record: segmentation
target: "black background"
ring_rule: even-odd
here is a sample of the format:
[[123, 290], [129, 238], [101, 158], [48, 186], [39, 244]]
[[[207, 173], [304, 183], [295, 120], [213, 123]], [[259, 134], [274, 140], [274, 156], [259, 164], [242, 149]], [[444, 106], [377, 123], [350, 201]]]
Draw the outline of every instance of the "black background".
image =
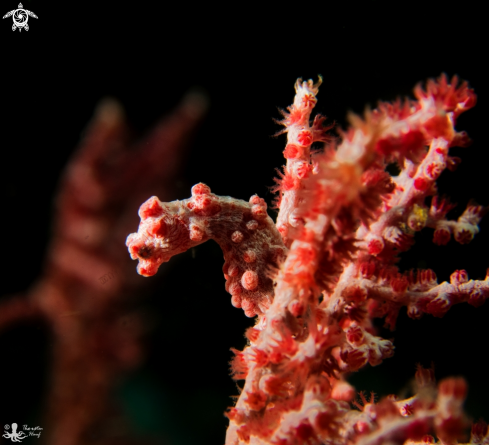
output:
[[[452, 150], [464, 160], [456, 172], [445, 172], [439, 181], [441, 193], [447, 193], [459, 206], [450, 215], [457, 218], [470, 198], [488, 206], [487, 136], [489, 100], [487, 80], [487, 30], [481, 21], [485, 14], [471, 2], [460, 2], [447, 7], [445, 3], [406, 3], [404, 8], [376, 1], [338, 5], [297, 4], [288, 8], [282, 3], [253, 6], [247, 3], [207, 4], [137, 2], [132, 4], [53, 3], [25, 0], [24, 7], [35, 12], [39, 19], [29, 19], [30, 31], [12, 32], [10, 18], [0, 22], [1, 71], [0, 212], [2, 295], [25, 291], [39, 275], [50, 232], [52, 200], [61, 171], [75, 149], [95, 107], [104, 96], [116, 97], [123, 105], [136, 136], [145, 134], [160, 116], [171, 111], [189, 87], [201, 87], [210, 99], [210, 110], [195, 139], [181, 177], [180, 199], [189, 197], [191, 185], [201, 181], [209, 185], [214, 193], [245, 199], [256, 193], [271, 203], [274, 169], [282, 165], [285, 136], [272, 137], [280, 128], [272, 121], [293, 99], [295, 78], [325, 78], [318, 97], [317, 110], [344, 128], [347, 110], [361, 113], [366, 105], [410, 95], [414, 84], [445, 72], [468, 80], [478, 95], [478, 105], [460, 118], [457, 127], [466, 130], [475, 142], [470, 148]], [[149, 353], [143, 368], [126, 377], [116, 395], [136, 434], [153, 436], [172, 444], [223, 443], [227, 423], [223, 413], [238, 392], [228, 373], [229, 347], [244, 347], [243, 331], [252, 322], [231, 305], [222, 274], [222, 255], [216, 244], [209, 243], [174, 259], [162, 273], [166, 274], [156, 294], [142, 303], [159, 316], [157, 328], [148, 341]], [[442, 319], [427, 317], [415, 322], [401, 314], [395, 333], [384, 333], [395, 338], [396, 355], [378, 367], [365, 370], [353, 379], [358, 390], [375, 391], [378, 396], [400, 392], [414, 375], [416, 363], [435, 364], [437, 378], [462, 374], [469, 382], [469, 395], [466, 407], [470, 417], [489, 419], [487, 374], [488, 304], [478, 309], [465, 305], [456, 306]], [[2, 410], [22, 399], [22, 413], [35, 424], [45, 392], [47, 337], [40, 327], [25, 325], [0, 333]], [[401, 268], [430, 267], [442, 282], [456, 269], [466, 269], [472, 279], [483, 279], [488, 266], [489, 226], [486, 219], [481, 225], [481, 232], [470, 245], [433, 246], [429, 229], [417, 235], [414, 248], [402, 257]], [[2, 15], [17, 6], [16, 2], [1, 1]]]

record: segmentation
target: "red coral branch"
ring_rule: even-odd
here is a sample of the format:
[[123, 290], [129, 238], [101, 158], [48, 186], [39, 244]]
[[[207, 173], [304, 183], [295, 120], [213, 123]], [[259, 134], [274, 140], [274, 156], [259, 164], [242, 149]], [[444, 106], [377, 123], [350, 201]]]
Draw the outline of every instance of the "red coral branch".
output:
[[43, 441], [52, 445], [75, 445], [95, 442], [90, 431], [99, 424], [97, 443], [108, 443], [111, 432], [100, 427], [112, 415], [111, 392], [120, 375], [140, 363], [143, 353], [141, 339], [146, 330], [142, 314], [132, 309], [131, 296], [140, 295], [145, 287], [131, 273], [131, 263], [124, 253], [124, 240], [129, 228], [136, 223], [135, 212], [141, 199], [149, 193], [157, 193], [167, 198], [172, 196], [174, 180], [181, 162], [186, 140], [199, 121], [206, 107], [205, 97], [191, 92], [182, 102], [172, 115], [162, 120], [146, 140], [135, 146], [127, 141], [127, 132], [121, 107], [113, 101], [104, 101], [99, 107], [78, 150], [66, 169], [56, 202], [54, 233], [48, 252], [43, 275], [25, 296], [5, 300], [0, 306], [0, 330], [17, 321], [37, 317], [46, 320], [52, 332], [52, 359], [49, 386], [43, 423]]
[[[472, 202], [456, 222], [445, 219], [452, 205], [437, 196], [436, 181], [445, 168], [453, 169], [458, 161], [448, 155], [453, 145], [468, 145], [468, 136], [455, 130], [456, 117], [476, 104], [476, 97], [468, 85], [442, 75], [437, 81], [429, 81], [425, 91], [416, 86], [416, 101], [381, 103], [376, 110], [366, 112], [364, 118], [350, 115], [351, 128], [343, 134], [339, 145], [327, 136], [322, 116], [309, 123], [320, 83], [297, 81], [294, 103], [283, 113], [287, 144], [283, 154], [288, 161], [277, 187], [279, 212], [276, 227], [267, 215], [264, 201], [254, 195], [249, 203], [215, 195], [203, 184], [194, 185], [190, 199], [165, 203], [153, 196], [140, 207], [141, 223], [138, 232], [128, 236], [127, 243], [132, 257], [139, 260], [138, 273], [153, 276], [159, 265], [179, 253], [209, 239], [215, 239], [224, 251], [224, 271], [233, 305], [243, 307], [248, 316], [258, 315], [256, 325], [247, 331], [249, 345], [236, 353], [232, 363], [234, 378], [246, 380], [237, 403], [227, 414], [230, 420], [225, 444], [360, 444], [432, 442], [428, 435], [434, 432], [443, 444], [453, 444], [460, 439], [467, 422], [461, 408], [467, 389], [463, 378], [445, 379], [436, 389], [432, 370], [417, 369], [418, 393], [408, 400], [382, 399], [377, 403], [364, 397], [358, 411], [349, 406], [356, 392], [345, 380], [348, 374], [368, 364], [375, 366], [394, 354], [393, 343], [376, 335], [372, 322], [374, 317], [382, 317], [392, 330], [401, 307], [406, 306], [411, 317], [419, 318], [424, 312], [441, 318], [454, 303], [467, 302], [478, 307], [489, 295], [489, 277], [482, 281], [469, 280], [466, 271], [454, 271], [450, 281], [439, 284], [433, 271], [425, 270], [401, 274], [396, 265], [400, 253], [411, 247], [415, 233], [427, 227], [435, 229], [435, 243], [445, 244], [452, 234], [461, 245], [470, 241], [479, 231], [478, 225], [486, 209]], [[318, 141], [328, 142], [323, 153], [311, 158], [310, 145]], [[394, 178], [385, 171], [390, 162], [396, 162], [402, 171]], [[483, 437], [482, 427], [472, 436]], [[431, 197], [431, 208], [424, 202]], [[266, 269], [277, 269], [273, 276]]]

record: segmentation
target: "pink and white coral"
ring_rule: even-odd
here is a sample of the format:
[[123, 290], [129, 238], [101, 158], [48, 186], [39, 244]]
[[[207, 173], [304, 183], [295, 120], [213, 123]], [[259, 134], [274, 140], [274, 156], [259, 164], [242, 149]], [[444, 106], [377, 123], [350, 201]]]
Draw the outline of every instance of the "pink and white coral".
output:
[[[416, 101], [381, 103], [377, 109], [366, 112], [364, 118], [349, 116], [351, 128], [341, 134], [341, 143], [330, 137], [320, 115], [310, 121], [320, 83], [297, 81], [294, 103], [283, 114], [287, 143], [284, 153], [287, 163], [276, 188], [279, 212], [276, 224], [268, 217], [264, 200], [255, 195], [248, 202], [212, 194], [208, 185], [196, 184], [189, 199], [164, 203], [153, 196], [140, 207], [141, 222], [138, 232], [128, 236], [127, 245], [133, 259], [139, 259], [138, 273], [146, 276], [155, 274], [159, 266], [169, 258], [209, 239], [215, 239], [224, 251], [226, 287], [234, 306], [243, 308], [247, 317], [257, 316], [256, 325], [245, 333], [250, 343], [241, 351], [236, 351], [232, 366], [235, 380], [246, 379], [237, 404], [226, 413], [230, 421], [225, 444], [327, 444], [431, 443], [434, 433], [443, 444], [451, 444], [460, 439], [467, 422], [462, 410], [467, 386], [462, 378], [445, 379], [436, 387], [433, 370], [419, 368], [416, 374], [418, 394], [404, 401], [389, 397], [376, 403], [362, 395], [363, 404], [350, 405], [356, 393], [345, 377], [368, 363], [375, 367], [395, 352], [391, 341], [378, 336], [372, 321], [376, 317], [384, 318], [387, 326], [393, 329], [400, 309], [406, 305], [410, 318], [419, 318], [425, 313], [441, 318], [456, 303], [465, 302], [479, 307], [489, 295], [489, 276], [483, 281], [470, 281], [465, 270], [454, 271], [449, 282], [439, 283], [432, 269], [400, 273], [397, 265], [400, 253], [412, 247], [414, 234], [426, 227], [434, 229], [434, 243], [446, 244], [452, 235], [461, 245], [473, 240], [486, 209], [472, 201], [456, 222], [445, 218], [452, 205], [437, 194], [436, 180], [446, 168], [453, 170], [461, 160], [449, 155], [450, 147], [469, 145], [467, 134], [454, 130], [457, 117], [476, 104], [476, 96], [466, 83], [454, 78], [449, 82], [443, 74], [437, 81], [429, 80], [425, 88], [415, 87]], [[476, 423], [471, 443], [487, 440], [487, 429]], [[326, 142], [323, 153], [311, 151], [313, 142]], [[394, 177], [385, 170], [394, 162], [401, 172]]]

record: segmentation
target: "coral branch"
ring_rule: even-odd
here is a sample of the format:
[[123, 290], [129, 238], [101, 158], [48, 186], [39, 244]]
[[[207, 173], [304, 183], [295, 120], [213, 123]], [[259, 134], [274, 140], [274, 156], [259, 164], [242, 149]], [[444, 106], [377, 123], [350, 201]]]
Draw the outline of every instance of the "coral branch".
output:
[[23, 321], [28, 321], [34, 318], [42, 317], [38, 307], [30, 300], [22, 296], [16, 296], [0, 302], [0, 330], [8, 329], [11, 325]]
[[299, 191], [304, 187], [303, 181], [308, 178], [313, 171], [313, 166], [311, 162], [311, 147], [314, 142], [324, 142], [330, 139], [326, 133], [333, 125], [323, 127], [324, 117], [317, 115], [311, 127], [309, 121], [310, 115], [317, 101], [316, 95], [323, 79], [319, 76], [319, 80], [315, 85], [311, 80], [304, 82], [299, 78], [295, 86], [296, 94], [293, 105], [288, 108], [288, 112], [282, 111], [284, 118], [280, 123], [286, 127], [281, 133], [287, 132], [287, 145], [284, 151], [284, 155], [287, 160], [284, 173], [274, 189], [280, 193], [276, 203], [280, 209], [277, 219], [277, 227], [283, 238], [285, 244], [290, 247], [291, 241], [289, 231], [294, 228], [299, 227], [303, 222], [297, 213], [299, 201]]
[[[149, 193], [158, 193], [166, 198], [175, 193], [173, 187], [188, 136], [196, 126], [206, 108], [205, 96], [190, 92], [171, 116], [162, 120], [144, 142], [133, 147], [128, 143], [122, 107], [112, 100], [106, 100], [101, 103], [77, 151], [69, 163], [61, 182], [56, 202], [54, 234], [49, 247], [43, 275], [25, 296], [2, 301], [0, 305], [0, 330], [17, 321], [36, 317], [44, 319], [52, 332], [49, 389], [42, 421], [44, 442], [53, 445], [79, 445], [89, 443], [113, 443], [113, 433], [108, 426], [114, 419], [111, 397], [114, 387], [122, 374], [140, 364], [143, 354], [141, 338], [146, 331], [143, 314], [131, 308], [131, 296], [143, 294], [143, 283], [134, 280], [131, 262], [124, 253], [124, 240], [128, 231], [138, 221], [135, 214], [139, 202]], [[96, 440], [90, 435], [95, 428], [98, 434]]]
[[[452, 235], [462, 245], [472, 240], [479, 230], [478, 225], [487, 208], [471, 202], [456, 222], [445, 219], [453, 206], [437, 195], [436, 181], [446, 168], [453, 170], [460, 161], [448, 155], [451, 146], [468, 146], [468, 136], [455, 130], [456, 117], [476, 104], [476, 96], [466, 83], [459, 85], [456, 76], [449, 82], [444, 74], [436, 81], [429, 81], [425, 92], [419, 85], [415, 90], [417, 101], [381, 103], [376, 110], [366, 112], [364, 118], [349, 116], [351, 126], [338, 145], [327, 134], [320, 115], [309, 124], [321, 80], [317, 83], [297, 81], [294, 103], [283, 113], [287, 144], [283, 154], [288, 162], [277, 186], [279, 211], [276, 227], [267, 215], [264, 201], [254, 195], [249, 203], [215, 195], [202, 183], [193, 187], [191, 199], [164, 203], [154, 196], [140, 207], [141, 224], [137, 233], [129, 235], [126, 241], [133, 259], [139, 258], [138, 272], [149, 277], [169, 258], [211, 238], [216, 240], [224, 251], [224, 271], [233, 305], [244, 308], [247, 316], [259, 315], [255, 326], [245, 333], [250, 343], [241, 351], [233, 349], [233, 379], [246, 381], [235, 406], [227, 413], [230, 423], [226, 438], [226, 445], [261, 444], [287, 445], [329, 443], [333, 444], [428, 443], [428, 434], [436, 434], [442, 444], [452, 445], [463, 436], [466, 420], [462, 408], [467, 386], [462, 378], [444, 379], [436, 389], [433, 370], [417, 369], [418, 394], [399, 401], [392, 396], [378, 401], [361, 395], [361, 403], [354, 401], [355, 391], [346, 381], [346, 376], [368, 364], [375, 366], [394, 354], [394, 343], [378, 336], [372, 322], [375, 317], [384, 318], [387, 327], [394, 328], [400, 308], [406, 306], [410, 317], [418, 318], [425, 313], [441, 318], [454, 304], [465, 302], [478, 307], [489, 297], [489, 276], [483, 281], [469, 280], [466, 270], [454, 271], [449, 282], [439, 284], [432, 270], [400, 273], [396, 265], [400, 253], [412, 247], [415, 233], [427, 227], [435, 229], [434, 243], [445, 244]], [[311, 157], [311, 145], [317, 141], [327, 142], [324, 152]], [[385, 169], [394, 161], [401, 171], [393, 178]], [[480, 426], [472, 436], [480, 442], [488, 430]], [[279, 269], [272, 277], [270, 268]], [[360, 410], [351, 409], [350, 401]]]

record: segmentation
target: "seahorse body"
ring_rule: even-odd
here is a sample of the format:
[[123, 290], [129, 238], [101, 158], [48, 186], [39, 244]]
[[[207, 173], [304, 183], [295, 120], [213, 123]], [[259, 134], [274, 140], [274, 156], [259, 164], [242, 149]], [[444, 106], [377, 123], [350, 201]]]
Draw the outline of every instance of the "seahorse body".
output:
[[213, 194], [207, 185], [200, 183], [192, 187], [192, 198], [164, 203], [154, 196], [147, 200], [139, 209], [141, 220], [138, 232], [128, 235], [126, 243], [133, 259], [139, 259], [138, 273], [145, 276], [151, 276], [155, 274], [162, 263], [169, 261], [172, 256], [181, 253], [210, 239], [214, 239], [223, 250], [225, 262], [223, 270], [226, 281], [226, 289], [232, 296], [232, 304], [236, 307], [242, 307], [248, 317], [263, 313], [269, 306], [273, 298], [273, 282], [270, 276], [273, 267], [277, 267], [285, 257], [287, 250], [273, 221], [267, 214], [267, 206], [264, 200], [255, 195], [247, 202], [229, 197], [223, 197]]

